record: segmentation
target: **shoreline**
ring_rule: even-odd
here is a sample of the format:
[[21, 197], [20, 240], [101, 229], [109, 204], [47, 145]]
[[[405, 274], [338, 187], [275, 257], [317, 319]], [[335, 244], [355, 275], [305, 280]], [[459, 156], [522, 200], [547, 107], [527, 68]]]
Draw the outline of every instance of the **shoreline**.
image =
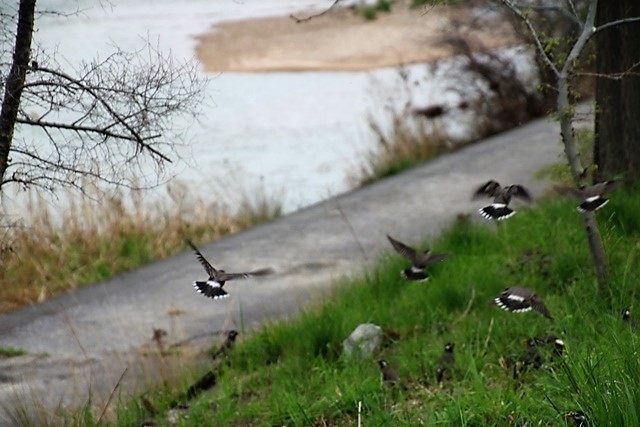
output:
[[[379, 12], [375, 20], [365, 20], [354, 8], [338, 8], [303, 22], [298, 22], [290, 16], [283, 16], [224, 22], [213, 26], [207, 32], [196, 37], [196, 54], [205, 72], [275, 72], [338, 71], [353, 72], [433, 61], [454, 56], [460, 53], [446, 40], [458, 34], [463, 34], [473, 50], [494, 49], [511, 46], [517, 43], [513, 32], [503, 20], [483, 18], [474, 29], [466, 23], [480, 20], [475, 16], [479, 11], [466, 6], [440, 6], [427, 9], [409, 9], [408, 2], [402, 1], [395, 4], [391, 13]], [[302, 12], [295, 15], [301, 18], [308, 16]]]

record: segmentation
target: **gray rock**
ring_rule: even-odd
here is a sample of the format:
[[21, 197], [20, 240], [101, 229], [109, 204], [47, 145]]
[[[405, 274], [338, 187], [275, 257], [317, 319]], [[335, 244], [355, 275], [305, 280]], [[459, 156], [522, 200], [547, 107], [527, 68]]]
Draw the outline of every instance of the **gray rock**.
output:
[[343, 341], [343, 350], [346, 355], [352, 355], [355, 353], [365, 358], [371, 357], [381, 349], [383, 329], [374, 324], [368, 323], [358, 325], [348, 338]]

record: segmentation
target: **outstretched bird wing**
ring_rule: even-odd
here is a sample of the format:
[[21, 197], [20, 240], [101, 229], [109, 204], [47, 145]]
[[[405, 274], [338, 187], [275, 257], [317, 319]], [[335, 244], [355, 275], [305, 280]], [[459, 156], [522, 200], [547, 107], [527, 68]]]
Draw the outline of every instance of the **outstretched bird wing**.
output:
[[186, 239], [186, 243], [193, 249], [199, 261], [204, 268], [208, 275], [212, 278], [217, 278], [218, 272], [204, 257], [197, 248], [190, 240]]
[[438, 262], [442, 261], [450, 256], [449, 254], [433, 254], [435, 255], [430, 255], [427, 260], [427, 265], [434, 264]]
[[584, 191], [581, 189], [574, 187], [570, 187], [554, 185], [553, 188], [556, 192], [560, 194], [565, 196], [572, 197], [582, 200], [585, 196]]
[[414, 264], [416, 263], [417, 259], [417, 251], [413, 248], [399, 241], [392, 238], [391, 236], [387, 235], [388, 240], [389, 240], [393, 247], [396, 251]]
[[254, 276], [262, 276], [267, 275], [273, 273], [273, 269], [269, 268], [262, 269], [249, 272], [235, 273], [218, 272], [217, 279], [221, 281], [227, 281], [236, 279], [247, 278]]
[[473, 195], [473, 198], [476, 198], [484, 196], [493, 197], [497, 196], [501, 192], [502, 188], [498, 182], [494, 180], [490, 180], [478, 188], [476, 190]]
[[623, 180], [616, 179], [618, 180], [611, 180], [598, 183], [584, 189], [585, 197], [592, 197], [604, 194], [612, 190], [621, 184]]
[[539, 296], [536, 295], [532, 298], [531, 303], [532, 307], [547, 318], [551, 320], [553, 320], [553, 318], [546, 306], [544, 304], [542, 300]]
[[531, 201], [532, 199], [530, 192], [523, 186], [519, 185], [512, 185], [508, 187], [508, 193], [512, 196], [518, 197], [522, 199], [527, 201]]

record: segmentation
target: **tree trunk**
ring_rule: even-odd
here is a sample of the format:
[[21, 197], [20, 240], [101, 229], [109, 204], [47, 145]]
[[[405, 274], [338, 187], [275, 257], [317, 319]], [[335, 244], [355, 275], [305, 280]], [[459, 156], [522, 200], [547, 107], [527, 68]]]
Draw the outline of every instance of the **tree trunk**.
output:
[[[626, 178], [637, 180], [640, 176], [640, 91], [640, 66], [635, 66], [630, 74], [618, 79], [598, 77], [596, 83], [596, 98], [597, 108], [595, 125], [596, 137], [594, 151], [595, 162], [598, 168], [596, 178], [600, 181], [624, 173]], [[597, 54], [596, 65], [598, 74], [613, 76], [628, 70], [640, 61], [640, 22], [617, 25], [603, 31], [595, 36]], [[598, 2], [596, 26], [620, 19], [640, 16], [640, 0], [607, 0]]]
[[9, 154], [11, 146], [22, 93], [30, 60], [36, 0], [20, 0], [18, 19], [12, 65], [6, 80], [5, 90], [0, 113], [0, 189], [4, 178], [9, 160]]

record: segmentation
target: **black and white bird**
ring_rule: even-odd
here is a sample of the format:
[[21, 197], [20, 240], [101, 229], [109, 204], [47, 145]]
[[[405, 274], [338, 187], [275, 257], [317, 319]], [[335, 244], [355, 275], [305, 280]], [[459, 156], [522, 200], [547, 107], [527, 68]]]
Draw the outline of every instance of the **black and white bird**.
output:
[[551, 362], [554, 358], [562, 356], [565, 345], [561, 339], [551, 334], [542, 334], [527, 340], [527, 349], [514, 365], [513, 374], [513, 378], [517, 379], [519, 374], [529, 369], [540, 369], [544, 363]]
[[565, 196], [577, 198], [582, 201], [577, 208], [578, 211], [583, 212], [591, 212], [601, 208], [607, 204], [609, 200], [603, 196], [615, 188], [623, 182], [620, 180], [609, 180], [589, 186], [575, 187], [570, 187], [554, 185], [553, 187], [556, 192]]
[[382, 380], [385, 385], [389, 387], [393, 387], [399, 385], [399, 377], [397, 373], [392, 369], [384, 359], [378, 359], [377, 362], [381, 372], [382, 376]]
[[440, 384], [447, 378], [450, 376], [450, 371], [453, 366], [455, 361], [454, 354], [454, 343], [449, 342], [445, 346], [444, 351], [438, 362], [438, 366], [436, 371], [436, 375], [437, 381]]
[[522, 286], [513, 286], [515, 287], [506, 288], [499, 296], [494, 299], [494, 303], [501, 308], [507, 311], [518, 313], [531, 311], [533, 309], [537, 311], [552, 321], [554, 319], [540, 297], [534, 291]]
[[186, 240], [187, 244], [194, 250], [196, 256], [207, 273], [210, 277], [205, 281], [194, 281], [193, 285], [199, 293], [209, 298], [216, 299], [224, 298], [229, 295], [223, 288], [226, 281], [270, 274], [274, 271], [269, 268], [262, 269], [250, 272], [236, 273], [227, 273], [223, 270], [217, 270], [207, 261], [194, 244], [190, 241]]
[[554, 335], [550, 334], [543, 334], [529, 339], [526, 343], [530, 346], [544, 347], [549, 348], [553, 348], [553, 353], [557, 356], [562, 356], [565, 348], [565, 344], [563, 340]]
[[441, 261], [447, 258], [450, 254], [433, 254], [431, 248], [421, 252], [387, 235], [388, 239], [396, 251], [412, 263], [412, 267], [402, 270], [401, 273], [407, 280], [416, 281], [425, 281], [429, 279], [429, 277], [425, 270], [427, 266]]
[[588, 420], [585, 413], [582, 411], [572, 411], [574, 412], [569, 412], [565, 414], [565, 418], [570, 418], [574, 420], [577, 427], [588, 427], [589, 425]]
[[474, 193], [473, 198], [486, 197], [493, 197], [494, 200], [492, 204], [479, 209], [480, 214], [487, 219], [503, 220], [512, 216], [517, 212], [508, 206], [512, 197], [517, 197], [529, 202], [532, 200], [530, 193], [523, 185], [511, 185], [503, 187], [495, 180], [490, 180], [478, 188]]

